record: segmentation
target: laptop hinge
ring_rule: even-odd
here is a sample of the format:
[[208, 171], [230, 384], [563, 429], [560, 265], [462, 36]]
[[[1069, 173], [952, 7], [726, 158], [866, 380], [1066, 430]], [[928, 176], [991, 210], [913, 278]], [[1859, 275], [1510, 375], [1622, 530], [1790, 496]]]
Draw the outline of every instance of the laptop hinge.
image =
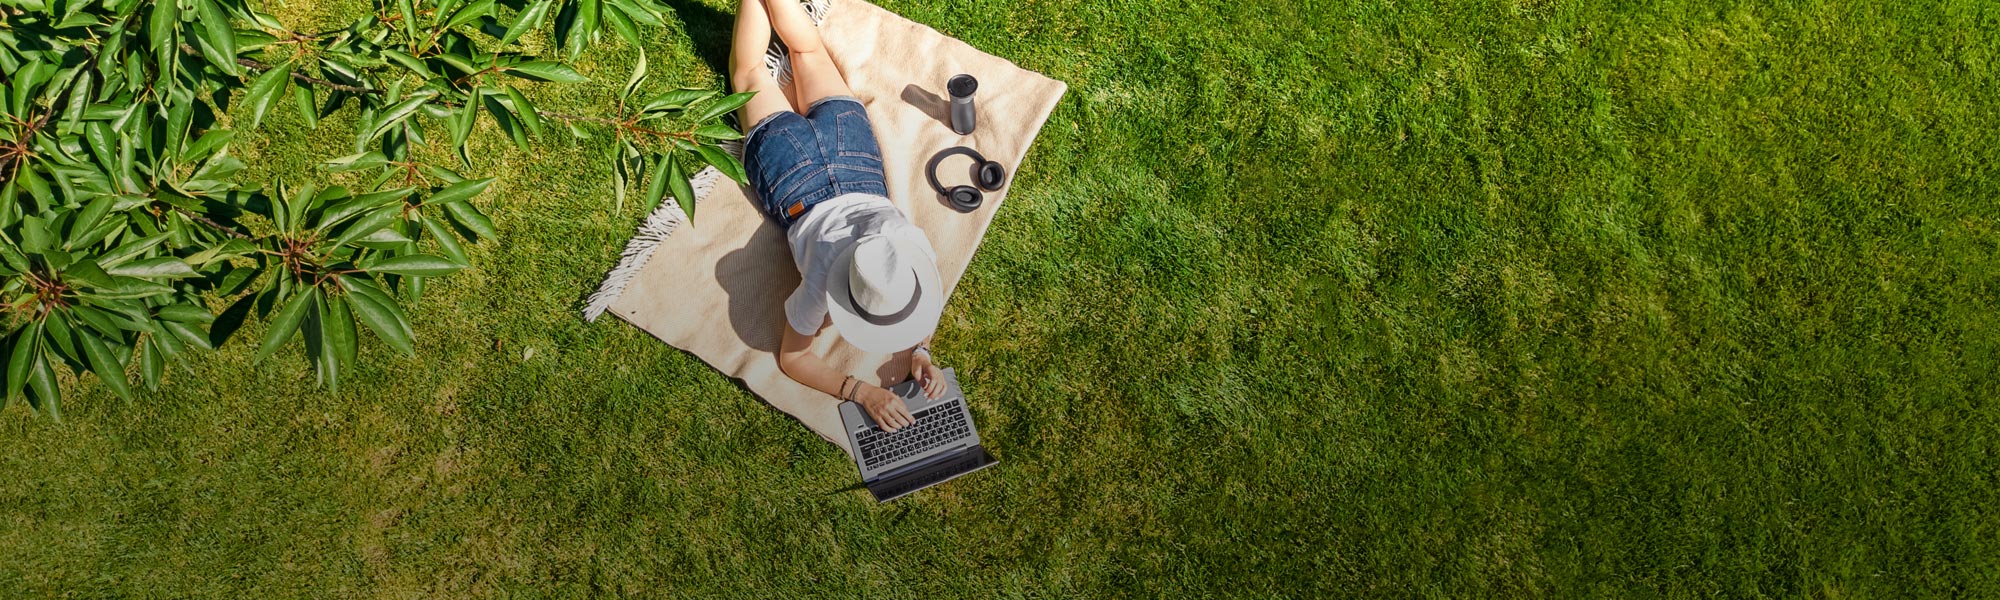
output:
[[902, 469], [898, 472], [866, 483], [868, 489], [878, 502], [886, 502], [920, 490], [990, 466], [999, 462], [980, 445], [975, 445], [963, 450], [941, 454], [938, 460], [928, 461]]

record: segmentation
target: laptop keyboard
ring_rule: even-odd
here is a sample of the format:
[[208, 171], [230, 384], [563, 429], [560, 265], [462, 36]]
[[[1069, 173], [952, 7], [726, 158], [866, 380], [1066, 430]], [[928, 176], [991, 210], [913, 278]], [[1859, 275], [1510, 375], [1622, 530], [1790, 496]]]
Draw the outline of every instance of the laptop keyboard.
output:
[[871, 428], [860, 432], [855, 439], [864, 464], [871, 468], [892, 464], [900, 460], [929, 451], [964, 438], [970, 431], [970, 422], [956, 399], [913, 414], [914, 423], [893, 433]]

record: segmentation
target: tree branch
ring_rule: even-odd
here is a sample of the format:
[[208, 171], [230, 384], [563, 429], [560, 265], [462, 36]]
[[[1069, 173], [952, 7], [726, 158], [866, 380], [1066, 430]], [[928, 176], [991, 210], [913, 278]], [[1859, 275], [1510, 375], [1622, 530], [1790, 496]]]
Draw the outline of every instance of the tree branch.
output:
[[[365, 87], [342, 84], [305, 74], [294, 69], [290, 74], [291, 78], [297, 81], [336, 90], [357, 94], [378, 95], [385, 94], [383, 90]], [[614, 119], [537, 110], [536, 114], [544, 118], [567, 122], [583, 121], [622, 127], [623, 122]], [[273, 66], [252, 59], [239, 57], [235, 60], [241, 66], [259, 71], [269, 71]], [[181, 44], [181, 51], [193, 55], [199, 55], [199, 51], [191, 45]], [[450, 101], [442, 101], [438, 104], [454, 107], [462, 107], [462, 103]]]
[[[341, 84], [305, 74], [295, 69], [290, 74], [291, 78], [298, 81], [335, 90], [358, 94], [381, 94], [383, 91], [370, 88]], [[241, 66], [261, 71], [268, 71], [271, 66], [252, 59], [238, 57], [236, 61]]]
[[215, 229], [233, 238], [247, 240], [252, 239], [250, 236], [225, 225], [210, 218], [169, 203], [161, 203], [191, 220]]

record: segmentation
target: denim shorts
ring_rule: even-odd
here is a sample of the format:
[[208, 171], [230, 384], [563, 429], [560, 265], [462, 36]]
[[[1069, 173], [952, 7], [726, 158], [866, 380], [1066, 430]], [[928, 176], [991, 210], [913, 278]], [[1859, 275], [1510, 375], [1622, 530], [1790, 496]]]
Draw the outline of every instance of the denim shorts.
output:
[[753, 126], [745, 141], [745, 170], [760, 209], [784, 230], [805, 216], [814, 205], [852, 192], [888, 196], [881, 151], [862, 103], [853, 97], [835, 96], [816, 101], [804, 115], [786, 110], [766, 117]]

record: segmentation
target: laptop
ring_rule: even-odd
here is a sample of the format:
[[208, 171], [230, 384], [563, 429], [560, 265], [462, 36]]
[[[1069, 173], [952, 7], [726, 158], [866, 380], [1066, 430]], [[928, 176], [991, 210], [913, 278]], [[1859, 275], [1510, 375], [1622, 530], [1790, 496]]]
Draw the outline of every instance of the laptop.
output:
[[920, 382], [911, 379], [888, 389], [903, 398], [915, 422], [893, 433], [882, 431], [858, 403], [841, 402], [840, 411], [845, 431], [864, 484], [878, 502], [886, 502], [998, 463], [982, 445], [953, 369], [945, 368], [943, 372], [947, 390], [940, 398], [932, 399], [922, 393]]

